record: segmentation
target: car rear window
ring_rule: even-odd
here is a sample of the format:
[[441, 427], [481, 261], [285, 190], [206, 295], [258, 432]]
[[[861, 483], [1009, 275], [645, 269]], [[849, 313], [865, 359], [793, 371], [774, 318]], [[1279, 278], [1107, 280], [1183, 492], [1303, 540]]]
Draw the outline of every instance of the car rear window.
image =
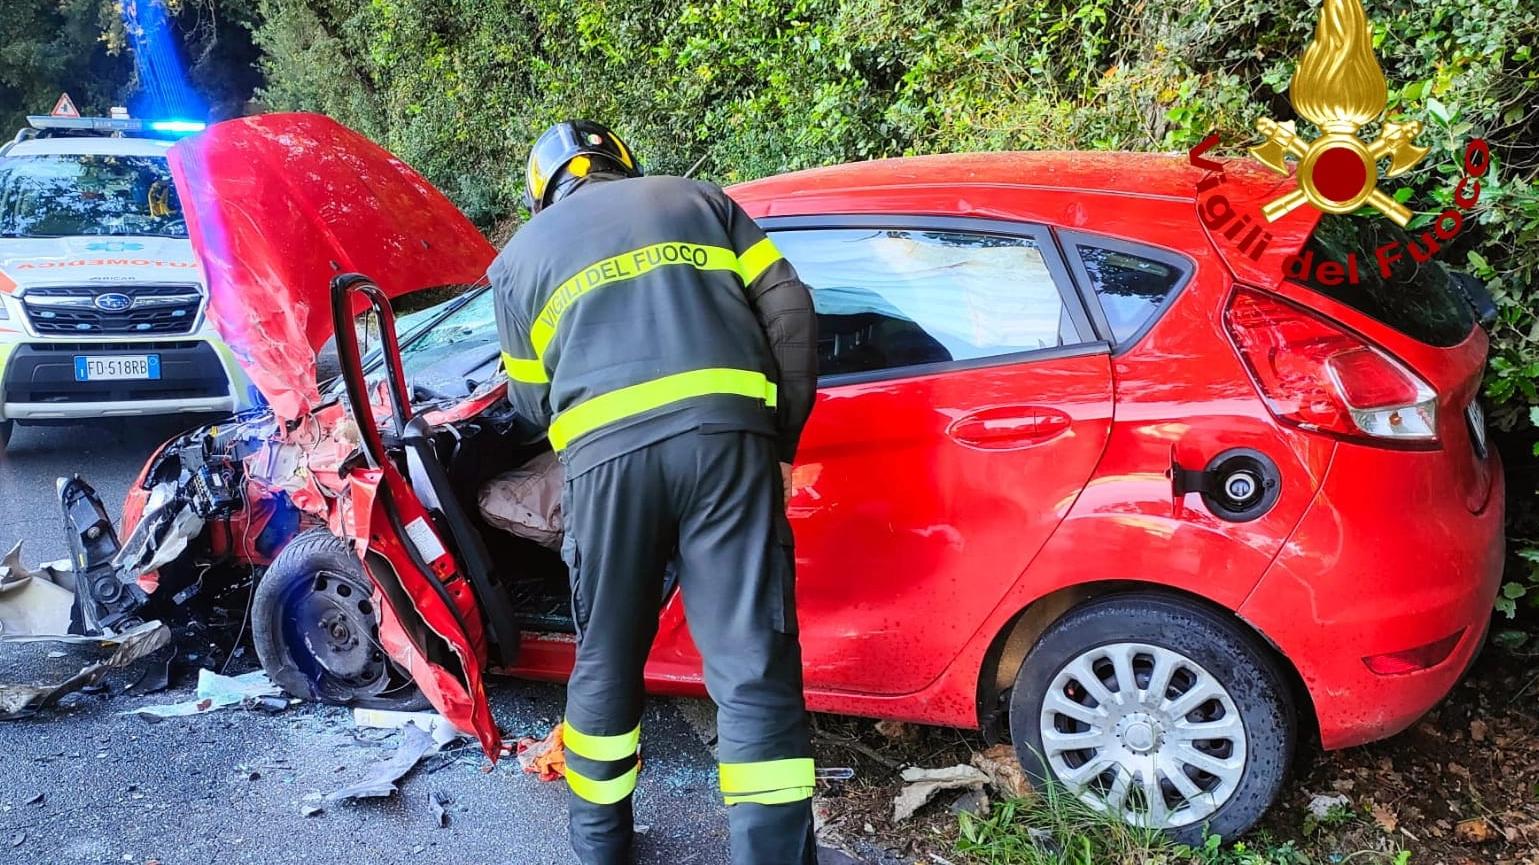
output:
[[[1447, 269], [1436, 258], [1418, 264], [1408, 251], [1412, 242], [1426, 248], [1396, 224], [1377, 214], [1323, 215], [1301, 254], [1312, 254], [1313, 259], [1302, 276], [1290, 275], [1291, 279], [1352, 308], [1420, 342], [1439, 347], [1448, 347], [1464, 342], [1475, 325], [1474, 313]], [[1356, 255], [1358, 282], [1341, 279], [1338, 286], [1319, 280], [1319, 264], [1323, 260], [1346, 264], [1350, 255]], [[1381, 271], [1376, 250], [1392, 246], [1385, 256], [1399, 255], [1399, 259], [1391, 262], [1387, 278]]]
[[1130, 342], [1151, 322], [1160, 308], [1183, 277], [1183, 271], [1172, 265], [1122, 251], [1077, 243], [1076, 248], [1113, 333], [1116, 343], [1120, 345]]

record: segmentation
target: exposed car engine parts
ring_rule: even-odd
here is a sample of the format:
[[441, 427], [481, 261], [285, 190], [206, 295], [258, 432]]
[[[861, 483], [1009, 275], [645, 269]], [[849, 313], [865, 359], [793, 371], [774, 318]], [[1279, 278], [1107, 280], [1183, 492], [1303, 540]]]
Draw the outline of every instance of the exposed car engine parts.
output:
[[[77, 593], [69, 627], [72, 634], [91, 635], [121, 633], [142, 623], [151, 596], [137, 581], [177, 561], [210, 524], [224, 523], [244, 509], [245, 461], [266, 438], [268, 417], [258, 413], [249, 423], [238, 419], [222, 426], [200, 428], [171, 441], [150, 463], [140, 484], [148, 494], [141, 514], [128, 537], [121, 540], [96, 491], [80, 476], [59, 480], [57, 490], [67, 529]], [[180, 605], [196, 593], [178, 585], [165, 594]]]
[[1246, 522], [1259, 518], [1270, 510], [1280, 494], [1280, 472], [1273, 460], [1256, 450], [1245, 448], [1233, 448], [1222, 452], [1212, 458], [1203, 470], [1193, 470], [1182, 467], [1173, 452], [1170, 473], [1176, 505], [1190, 493], [1199, 493], [1208, 510], [1221, 519], [1232, 522]]

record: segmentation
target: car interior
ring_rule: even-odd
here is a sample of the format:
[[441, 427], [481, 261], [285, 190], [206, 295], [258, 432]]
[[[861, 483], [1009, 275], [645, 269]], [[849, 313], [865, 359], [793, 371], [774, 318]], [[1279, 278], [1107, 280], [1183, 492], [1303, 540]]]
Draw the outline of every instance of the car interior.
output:
[[[542, 435], [531, 438], [529, 426], [503, 403], [498, 409], [434, 435], [434, 445], [458, 505], [482, 543], [495, 580], [508, 595], [516, 622], [523, 628], [536, 631], [573, 633], [567, 570], [558, 553], [529, 538], [519, 536], [490, 524], [479, 508], [480, 493], [490, 480], [519, 468], [551, 448]], [[447, 526], [439, 526], [447, 538]]]

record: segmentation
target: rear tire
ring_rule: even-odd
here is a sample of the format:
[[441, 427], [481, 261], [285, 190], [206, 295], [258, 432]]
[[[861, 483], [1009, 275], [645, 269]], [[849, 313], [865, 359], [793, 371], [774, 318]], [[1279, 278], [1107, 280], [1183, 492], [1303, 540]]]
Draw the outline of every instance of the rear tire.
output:
[[8, 420], [0, 421], [0, 453], [3, 453], [7, 448], [12, 436], [14, 428], [14, 421]]
[[429, 708], [428, 701], [406, 673], [387, 656], [378, 638], [378, 613], [374, 606], [373, 586], [348, 543], [322, 528], [303, 532], [282, 549], [257, 584], [252, 601], [252, 631], [255, 650], [265, 672], [274, 683], [293, 696], [326, 704], [409, 711]]
[[1230, 618], [1199, 605], [1154, 593], [1103, 596], [1070, 611], [1041, 636], [1019, 671], [1011, 697], [1010, 729], [1021, 764], [1036, 785], [1058, 783], [1098, 811], [1114, 811], [1132, 825], [1161, 830], [1175, 841], [1196, 846], [1210, 833], [1231, 841], [1251, 829], [1278, 798], [1295, 750], [1297, 724], [1291, 691], [1275, 657], [1250, 633]]

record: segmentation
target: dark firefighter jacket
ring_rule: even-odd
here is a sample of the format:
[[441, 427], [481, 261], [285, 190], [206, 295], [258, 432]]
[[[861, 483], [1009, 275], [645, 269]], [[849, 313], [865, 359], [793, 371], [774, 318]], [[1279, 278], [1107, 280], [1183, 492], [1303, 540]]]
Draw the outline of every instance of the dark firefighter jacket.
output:
[[525, 417], [545, 428], [572, 476], [598, 463], [691, 429], [741, 430], [774, 436], [780, 460], [792, 463], [816, 390], [816, 321], [808, 289], [762, 231], [724, 191], [713, 184], [666, 176], [631, 178], [596, 175], [521, 227], [489, 268], [512, 404]]

